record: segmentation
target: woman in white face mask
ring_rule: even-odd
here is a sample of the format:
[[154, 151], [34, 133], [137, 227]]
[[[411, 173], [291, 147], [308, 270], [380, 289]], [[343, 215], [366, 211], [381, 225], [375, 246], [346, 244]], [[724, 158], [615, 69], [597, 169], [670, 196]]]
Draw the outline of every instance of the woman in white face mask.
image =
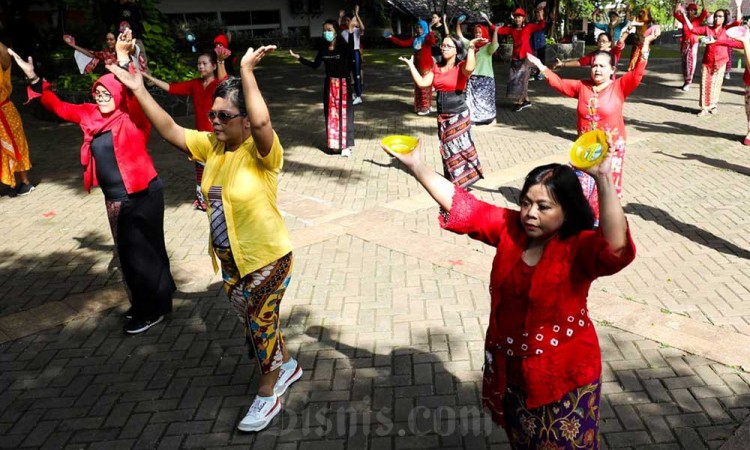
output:
[[348, 43], [341, 38], [337, 22], [333, 20], [327, 20], [323, 26], [323, 42], [313, 62], [290, 50], [290, 55], [303, 64], [315, 69], [324, 63], [326, 75], [324, 87], [324, 112], [327, 135], [327, 146], [332, 153], [347, 157], [351, 157], [354, 144], [354, 113], [352, 107], [352, 87], [350, 83], [350, 75], [352, 71], [353, 49], [353, 37], [350, 33]]

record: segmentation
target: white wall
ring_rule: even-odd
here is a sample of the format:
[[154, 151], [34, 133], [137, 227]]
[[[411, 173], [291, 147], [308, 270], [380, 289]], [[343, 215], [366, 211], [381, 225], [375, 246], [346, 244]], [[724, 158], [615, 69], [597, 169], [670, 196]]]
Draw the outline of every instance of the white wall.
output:
[[219, 11], [223, 12], [262, 10], [280, 10], [282, 31], [286, 33], [289, 27], [309, 27], [311, 36], [321, 36], [323, 22], [327, 19], [336, 19], [342, 2], [337, 0], [320, 0], [323, 12], [319, 14], [302, 14], [292, 15], [290, 7], [292, 3], [288, 0], [262, 1], [254, 0], [170, 0], [161, 0], [158, 6], [161, 11], [166, 14], [193, 13], [207, 13]]

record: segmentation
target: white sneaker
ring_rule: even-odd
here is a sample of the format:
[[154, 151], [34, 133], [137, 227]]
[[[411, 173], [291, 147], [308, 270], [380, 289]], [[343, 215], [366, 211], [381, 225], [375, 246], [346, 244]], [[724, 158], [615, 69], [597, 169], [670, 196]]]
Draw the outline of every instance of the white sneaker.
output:
[[343, 148], [341, 152], [341, 156], [346, 157], [348, 157], [347, 158], [352, 156], [352, 152], [351, 148]]
[[246, 415], [237, 426], [239, 430], [247, 432], [255, 432], [260, 431], [266, 428], [274, 417], [281, 411], [281, 402], [277, 395], [270, 397], [264, 397], [256, 396]]
[[353, 105], [357, 105], [362, 103], [362, 98], [357, 96], [354, 96], [352, 103]]
[[682, 91], [687, 92], [689, 91], [690, 87], [690, 85], [688, 84], [684, 84], [682, 88], [681, 89]]
[[428, 111], [418, 111], [416, 114], [420, 116], [423, 116], [427, 115], [431, 113], [431, 110], [426, 110]]
[[[278, 397], [282, 396], [291, 385], [302, 377], [303, 371], [298, 363], [295, 359], [291, 358], [288, 362], [281, 366], [280, 370], [279, 377], [274, 387], [274, 394]], [[284, 369], [284, 366], [289, 363], [293, 363], [293, 367]]]

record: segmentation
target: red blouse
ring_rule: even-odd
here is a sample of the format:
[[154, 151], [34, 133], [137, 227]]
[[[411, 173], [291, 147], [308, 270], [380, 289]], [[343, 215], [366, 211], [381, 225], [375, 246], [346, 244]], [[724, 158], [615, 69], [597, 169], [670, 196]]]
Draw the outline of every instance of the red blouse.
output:
[[195, 126], [197, 130], [202, 131], [212, 132], [213, 128], [207, 114], [211, 109], [213, 102], [213, 96], [218, 85], [223, 81], [216, 78], [204, 88], [202, 79], [198, 78], [189, 81], [172, 83], [169, 84], [169, 93], [174, 95], [191, 96], [192, 100], [195, 117]]
[[490, 275], [491, 310], [485, 345], [486, 357], [483, 391], [483, 402], [493, 413], [493, 418], [502, 424], [502, 398], [505, 393], [506, 378], [504, 371], [492, 370], [495, 361], [505, 363], [508, 338], [539, 342], [537, 350], [509, 356], [520, 356], [522, 377], [527, 393], [527, 407], [532, 408], [558, 401], [566, 392], [596, 380], [601, 375], [601, 354], [596, 333], [587, 313], [587, 297], [591, 283], [598, 277], [615, 274], [635, 259], [635, 247], [629, 232], [627, 245], [619, 256], [612, 252], [600, 229], [583, 231], [566, 239], [552, 238], [546, 245], [541, 259], [534, 268], [527, 294], [526, 306], [521, 308], [517, 300], [503, 296], [513, 284], [507, 286], [506, 281], [520, 261], [529, 239], [521, 225], [519, 212], [480, 201], [459, 187], [455, 187], [449, 218], [439, 217], [441, 227], [459, 234], [464, 234], [497, 248]]
[[[729, 61], [729, 57], [726, 47], [709, 44], [704, 52], [702, 64], [713, 68], [717, 68], [725, 65]], [[718, 41], [720, 40], [729, 39], [726, 35], [726, 29], [736, 26], [741, 23], [736, 21], [726, 26], [717, 28], [706, 26], [694, 27], [692, 33], [699, 35], [704, 35], [713, 38]]]
[[447, 71], [443, 72], [441, 67], [436, 63], [432, 68], [433, 76], [433, 86], [436, 91], [441, 92], [450, 92], [459, 91], [463, 92], [466, 88], [468, 81], [468, 77], [463, 72], [463, 68], [465, 65], [465, 61], [462, 61], [455, 66]]
[[[432, 47], [436, 44], [437, 40], [434, 33], [430, 31], [424, 39], [420, 50], [415, 51], [415, 64], [421, 74], [423, 74], [430, 70], [434, 63], [432, 56]], [[397, 38], [394, 36], [390, 36], [390, 40], [395, 44], [402, 47], [412, 47], [415, 38], [401, 39]]]
[[542, 21], [540, 22], [527, 24], [520, 29], [513, 26], [504, 26], [497, 29], [497, 35], [510, 35], [513, 40], [513, 49], [512, 58], [517, 59], [525, 59], [528, 53], [533, 53], [530, 43], [530, 39], [532, 34], [539, 31], [543, 31], [546, 27], [546, 21]]
[[[700, 36], [700, 34], [690, 30], [686, 25], [687, 17], [682, 14], [679, 14], [675, 12], [673, 17], [682, 24], [682, 32], [681, 43], [684, 44], [688, 43], [693, 44], [697, 43]], [[694, 29], [700, 27], [703, 22], [707, 20], [709, 14], [707, 10], [703, 9], [700, 15], [691, 21]]]

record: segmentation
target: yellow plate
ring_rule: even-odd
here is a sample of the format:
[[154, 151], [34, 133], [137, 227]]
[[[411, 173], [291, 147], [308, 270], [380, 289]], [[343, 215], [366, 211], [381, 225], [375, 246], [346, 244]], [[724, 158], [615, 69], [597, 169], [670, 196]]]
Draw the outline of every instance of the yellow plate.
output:
[[391, 135], [382, 139], [381, 144], [392, 152], [402, 154], [407, 154], [413, 151], [418, 144], [418, 139], [414, 137], [405, 135]]
[[594, 166], [602, 162], [608, 151], [608, 145], [606, 141], [606, 134], [602, 131], [598, 130], [594, 130], [581, 135], [573, 144], [570, 151], [570, 160], [573, 166], [580, 169], [586, 169]]

